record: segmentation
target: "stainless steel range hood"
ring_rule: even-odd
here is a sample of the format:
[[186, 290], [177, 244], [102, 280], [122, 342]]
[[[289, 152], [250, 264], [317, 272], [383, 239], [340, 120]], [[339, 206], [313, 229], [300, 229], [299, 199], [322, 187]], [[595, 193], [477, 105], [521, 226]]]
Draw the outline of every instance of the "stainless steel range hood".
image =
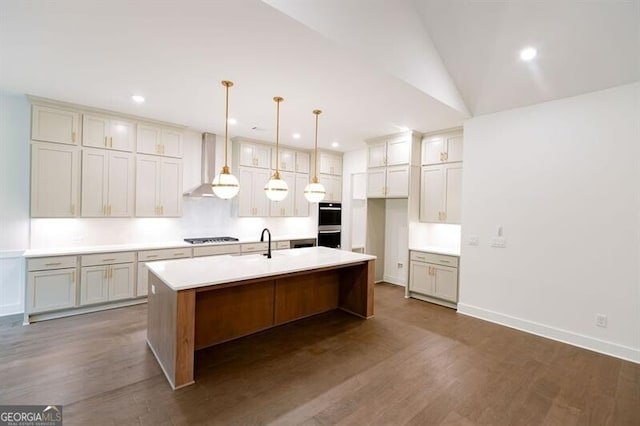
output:
[[214, 197], [212, 186], [213, 179], [215, 178], [215, 155], [216, 135], [212, 133], [202, 133], [202, 140], [201, 163], [201, 184], [186, 193], [182, 194], [185, 196], [194, 197]]

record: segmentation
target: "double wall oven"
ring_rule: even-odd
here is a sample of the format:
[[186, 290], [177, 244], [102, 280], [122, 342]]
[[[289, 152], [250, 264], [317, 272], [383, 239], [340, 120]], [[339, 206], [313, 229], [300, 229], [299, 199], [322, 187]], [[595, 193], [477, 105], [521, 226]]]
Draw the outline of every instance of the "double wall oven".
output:
[[326, 247], [339, 248], [341, 247], [341, 224], [342, 212], [341, 203], [323, 203], [319, 203], [318, 228], [318, 232], [317, 245]]

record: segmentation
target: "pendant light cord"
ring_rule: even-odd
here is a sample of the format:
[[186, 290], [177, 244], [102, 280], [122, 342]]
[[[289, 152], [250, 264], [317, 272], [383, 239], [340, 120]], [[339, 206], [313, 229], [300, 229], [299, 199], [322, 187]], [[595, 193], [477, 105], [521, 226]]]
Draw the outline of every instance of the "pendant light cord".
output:
[[319, 110], [314, 110], [313, 113], [316, 117], [315, 118], [315, 130], [314, 151], [314, 173], [313, 182], [316, 183], [318, 182], [317, 173], [318, 153], [317, 149], [318, 131], [318, 123], [319, 115], [323, 111]]
[[274, 176], [275, 178], [279, 179], [279, 126], [280, 108], [280, 104], [284, 99], [281, 97], [274, 97], [273, 99], [277, 104], [277, 116], [276, 139], [276, 168]]
[[224, 151], [225, 163], [222, 173], [229, 174], [228, 161], [227, 159], [228, 155], [227, 151], [228, 139], [228, 124], [229, 118], [228, 120], [229, 108], [229, 87], [233, 86], [233, 82], [224, 80], [221, 84], [226, 87], [225, 108], [225, 147]]

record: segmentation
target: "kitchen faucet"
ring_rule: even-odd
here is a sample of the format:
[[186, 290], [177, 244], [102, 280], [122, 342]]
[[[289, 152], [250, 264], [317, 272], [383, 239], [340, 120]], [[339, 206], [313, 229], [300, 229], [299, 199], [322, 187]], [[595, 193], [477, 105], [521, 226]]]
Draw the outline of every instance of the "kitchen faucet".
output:
[[268, 228], [264, 228], [262, 231], [260, 239], [260, 242], [264, 242], [264, 236], [265, 230], [268, 234], [268, 250], [266, 254], [262, 254], [265, 256], [269, 259], [271, 259], [271, 234]]

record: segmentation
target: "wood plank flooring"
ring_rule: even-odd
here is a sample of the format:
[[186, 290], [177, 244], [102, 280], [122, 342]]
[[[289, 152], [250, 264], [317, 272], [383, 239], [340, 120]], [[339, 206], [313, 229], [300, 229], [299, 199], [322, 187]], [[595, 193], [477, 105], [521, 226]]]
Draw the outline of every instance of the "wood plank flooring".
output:
[[173, 392], [146, 345], [146, 304], [38, 323], [25, 327], [7, 320], [0, 324], [0, 404], [63, 404], [65, 425], [166, 425], [205, 424], [236, 425], [262, 424], [285, 425], [595, 425], [640, 425], [640, 365], [634, 364], [461, 315], [453, 310], [404, 297], [402, 288], [386, 284], [376, 285], [376, 317], [367, 321], [336, 311], [272, 329], [265, 332], [197, 352], [194, 386]]

